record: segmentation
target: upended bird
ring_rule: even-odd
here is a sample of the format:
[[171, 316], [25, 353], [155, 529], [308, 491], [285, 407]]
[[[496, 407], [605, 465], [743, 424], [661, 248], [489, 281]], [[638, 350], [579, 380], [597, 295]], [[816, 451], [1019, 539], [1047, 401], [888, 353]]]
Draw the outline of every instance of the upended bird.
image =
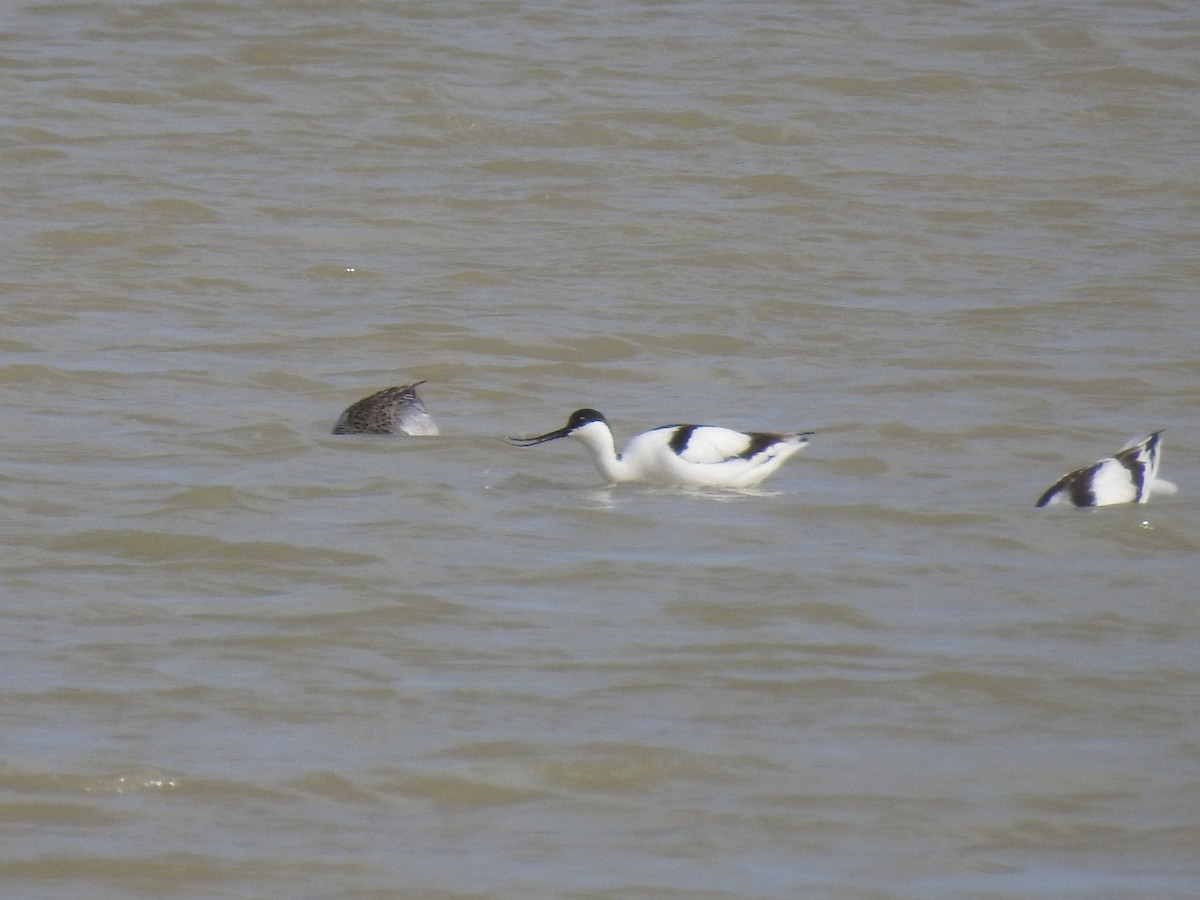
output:
[[414, 389], [426, 381], [419, 381], [412, 384], [386, 388], [354, 403], [342, 413], [335, 426], [332, 433], [336, 435], [351, 434], [391, 434], [400, 433], [417, 436], [439, 435], [439, 430]]
[[1146, 504], [1152, 493], [1173, 495], [1178, 490], [1175, 484], [1157, 477], [1161, 459], [1160, 436], [1162, 431], [1128, 442], [1117, 454], [1066, 474], [1042, 494], [1036, 504], [1038, 508], [1058, 504], [1068, 504], [1077, 507], [1094, 507], [1134, 502]]

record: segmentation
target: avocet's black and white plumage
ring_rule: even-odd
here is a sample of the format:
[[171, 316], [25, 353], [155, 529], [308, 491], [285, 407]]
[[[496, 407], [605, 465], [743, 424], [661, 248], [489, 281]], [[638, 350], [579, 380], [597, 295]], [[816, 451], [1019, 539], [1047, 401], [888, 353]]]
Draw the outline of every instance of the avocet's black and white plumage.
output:
[[1087, 467], [1068, 473], [1045, 492], [1035, 505], [1039, 508], [1055, 504], [1068, 504], [1078, 507], [1092, 507], [1134, 502], [1147, 503], [1151, 493], [1172, 494], [1176, 492], [1176, 485], [1157, 477], [1160, 460], [1160, 431], [1146, 437], [1134, 440], [1124, 446], [1115, 456], [1103, 459]]
[[439, 430], [415, 390], [424, 380], [409, 385], [395, 386], [377, 392], [353, 404], [344, 411], [333, 429], [333, 434], [390, 434], [399, 433], [422, 436], [437, 435]]
[[757, 485], [775, 471], [784, 461], [807, 445], [810, 433], [745, 433], [721, 427], [702, 425], [672, 425], [659, 427], [632, 437], [621, 454], [617, 452], [612, 432], [604, 416], [594, 409], [579, 409], [571, 415], [565, 427], [537, 437], [507, 439], [516, 446], [531, 446], [564, 437], [575, 437], [587, 448], [602, 476], [611, 482], [645, 482], [661, 484], [735, 488]]

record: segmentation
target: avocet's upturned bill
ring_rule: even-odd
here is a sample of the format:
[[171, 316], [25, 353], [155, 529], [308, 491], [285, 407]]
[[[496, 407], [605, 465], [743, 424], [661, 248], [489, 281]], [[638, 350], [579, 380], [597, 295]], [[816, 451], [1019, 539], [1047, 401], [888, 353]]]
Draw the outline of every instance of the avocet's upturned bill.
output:
[[410, 385], [394, 386], [377, 392], [353, 404], [344, 411], [334, 427], [333, 434], [391, 434], [400, 433], [419, 436], [439, 435], [439, 430], [414, 389], [426, 381], [419, 381]]
[[1039, 508], [1055, 504], [1068, 504], [1078, 507], [1102, 506], [1134, 502], [1145, 504], [1152, 493], [1173, 494], [1177, 491], [1176, 485], [1157, 477], [1160, 460], [1160, 431], [1126, 444], [1115, 456], [1100, 460], [1090, 466], [1068, 473], [1044, 493], [1035, 505]]
[[622, 453], [617, 452], [612, 432], [604, 415], [592, 409], [580, 409], [571, 415], [565, 427], [537, 437], [507, 439], [516, 446], [531, 446], [564, 437], [574, 437], [586, 446], [600, 474], [610, 482], [645, 482], [657, 484], [736, 488], [756, 486], [774, 472], [784, 461], [807, 445], [810, 433], [745, 433], [721, 427], [702, 425], [672, 425], [659, 427], [632, 437]]

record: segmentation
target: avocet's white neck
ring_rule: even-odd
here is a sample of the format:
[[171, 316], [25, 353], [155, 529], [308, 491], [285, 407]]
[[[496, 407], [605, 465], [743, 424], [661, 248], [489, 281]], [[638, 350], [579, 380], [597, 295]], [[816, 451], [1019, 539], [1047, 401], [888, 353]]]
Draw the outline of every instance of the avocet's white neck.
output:
[[571, 431], [571, 436], [579, 440], [588, 450], [597, 468], [603, 477], [613, 482], [629, 480], [630, 476], [629, 465], [617, 452], [614, 437], [609, 427], [602, 422], [595, 421]]

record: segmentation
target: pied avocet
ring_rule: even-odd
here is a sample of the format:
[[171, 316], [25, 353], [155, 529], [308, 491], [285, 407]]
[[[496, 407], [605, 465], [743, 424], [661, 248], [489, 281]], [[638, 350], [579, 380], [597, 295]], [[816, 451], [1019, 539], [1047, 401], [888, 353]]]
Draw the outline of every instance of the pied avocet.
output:
[[662, 484], [736, 488], [756, 485], [773, 473], [784, 461], [804, 447], [812, 433], [746, 433], [710, 425], [668, 425], [633, 436], [621, 454], [617, 452], [612, 432], [604, 416], [594, 409], [579, 409], [571, 415], [565, 427], [537, 437], [507, 439], [516, 446], [531, 446], [564, 437], [575, 437], [587, 448], [602, 476], [612, 482], [646, 482]]
[[1160, 431], [1128, 443], [1114, 456], [1100, 460], [1089, 466], [1071, 472], [1064, 476], [1044, 493], [1037, 502], [1037, 507], [1063, 503], [1081, 507], [1102, 506], [1132, 502], [1147, 503], [1151, 493], [1174, 494], [1178, 488], [1170, 482], [1157, 477], [1160, 460]]

